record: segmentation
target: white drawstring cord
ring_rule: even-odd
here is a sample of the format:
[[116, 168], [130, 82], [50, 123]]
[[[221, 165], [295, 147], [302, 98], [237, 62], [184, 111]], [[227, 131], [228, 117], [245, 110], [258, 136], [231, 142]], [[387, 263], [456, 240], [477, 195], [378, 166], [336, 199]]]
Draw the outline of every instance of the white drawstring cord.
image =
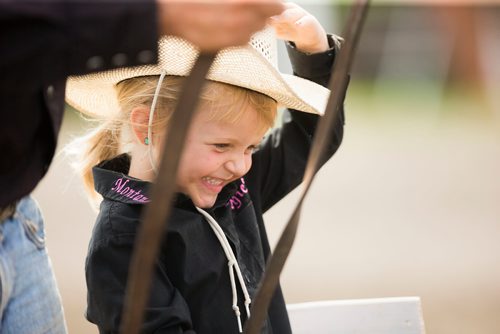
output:
[[233, 251], [225, 234], [219, 225], [213, 217], [201, 208], [195, 207], [206, 219], [213, 230], [221, 245], [228, 260], [229, 273], [231, 285], [233, 301], [232, 308], [236, 315], [238, 323], [239, 332], [242, 333], [242, 328], [240, 312], [238, 306], [236, 285], [234, 277], [234, 272], [235, 269], [245, 300], [244, 302], [247, 316], [248, 319], [250, 316], [250, 311], [249, 306], [251, 302], [250, 296], [247, 289], [239, 266]]
[[152, 149], [153, 143], [152, 128], [154, 113], [158, 98], [161, 88], [162, 83], [166, 74], [166, 70], [163, 70], [159, 78], [151, 106], [150, 111], [148, 123], [148, 151], [150, 163], [155, 174], [155, 175], [159, 174], [155, 163], [153, 154]]
[[241, 315], [238, 305], [237, 306], [238, 300], [237, 296], [236, 283], [234, 277], [234, 273], [233, 269], [234, 265], [235, 262], [231, 260], [228, 261], [228, 266], [231, 285], [232, 295], [232, 308], [237, 318], [239, 331], [240, 333], [242, 332]]

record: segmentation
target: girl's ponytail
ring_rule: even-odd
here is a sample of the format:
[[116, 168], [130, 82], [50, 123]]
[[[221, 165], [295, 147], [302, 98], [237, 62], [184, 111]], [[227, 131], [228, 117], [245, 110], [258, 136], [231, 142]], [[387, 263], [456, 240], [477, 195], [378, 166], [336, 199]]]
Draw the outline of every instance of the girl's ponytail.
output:
[[75, 158], [72, 163], [73, 167], [79, 172], [83, 179], [84, 187], [92, 202], [97, 203], [100, 199], [100, 197], [94, 188], [94, 182], [92, 172], [92, 168], [97, 164], [105, 160], [110, 159], [118, 155], [120, 145], [121, 129], [122, 123], [115, 120], [111, 119], [104, 122], [87, 134], [74, 140], [66, 149], [67, 153]]

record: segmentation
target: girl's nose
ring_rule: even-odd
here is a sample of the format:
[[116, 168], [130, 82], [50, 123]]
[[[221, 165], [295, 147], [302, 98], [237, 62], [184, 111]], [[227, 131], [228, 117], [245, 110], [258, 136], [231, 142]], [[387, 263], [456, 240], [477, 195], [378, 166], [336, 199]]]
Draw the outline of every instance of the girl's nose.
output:
[[239, 157], [236, 157], [233, 159], [227, 161], [225, 165], [226, 169], [234, 175], [234, 176], [239, 177], [243, 176], [247, 171], [247, 167], [246, 158], [243, 156]]

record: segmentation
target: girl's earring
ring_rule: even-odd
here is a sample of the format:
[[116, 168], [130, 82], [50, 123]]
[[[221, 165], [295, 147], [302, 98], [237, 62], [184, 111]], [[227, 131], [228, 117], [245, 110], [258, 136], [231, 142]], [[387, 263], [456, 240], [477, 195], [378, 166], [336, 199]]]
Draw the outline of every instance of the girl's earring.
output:
[[145, 137], [144, 142], [145, 145], [149, 145], [149, 138], [147, 137]]

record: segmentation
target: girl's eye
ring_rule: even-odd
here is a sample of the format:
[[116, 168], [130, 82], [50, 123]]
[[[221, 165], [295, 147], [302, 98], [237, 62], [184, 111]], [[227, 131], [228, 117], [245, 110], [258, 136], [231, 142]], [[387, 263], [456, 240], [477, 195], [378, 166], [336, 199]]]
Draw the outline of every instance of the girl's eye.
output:
[[222, 151], [226, 150], [229, 146], [229, 144], [219, 143], [214, 144], [212, 145], [217, 149], [215, 150]]

